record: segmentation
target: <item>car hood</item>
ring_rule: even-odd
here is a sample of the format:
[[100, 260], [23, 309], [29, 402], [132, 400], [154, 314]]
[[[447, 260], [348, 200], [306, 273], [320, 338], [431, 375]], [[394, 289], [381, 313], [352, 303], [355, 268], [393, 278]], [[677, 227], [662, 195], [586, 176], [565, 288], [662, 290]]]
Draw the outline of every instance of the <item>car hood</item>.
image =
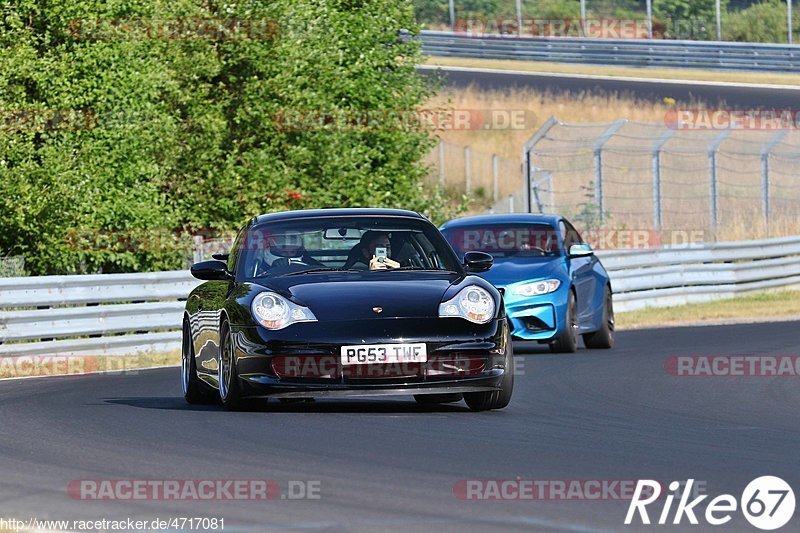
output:
[[560, 279], [563, 275], [563, 269], [559, 269], [564, 259], [556, 257], [546, 261], [516, 260], [502, 260], [499, 262], [495, 262], [489, 271], [480, 274], [482, 277], [497, 287], [504, 287], [510, 284], [529, 280], [542, 279], [550, 277]]
[[[307, 306], [320, 321], [345, 320], [360, 320], [382, 318], [438, 318], [438, 308], [447, 289], [463, 276], [452, 272], [398, 272], [330, 273], [272, 278], [263, 286], [276, 290], [300, 304]], [[373, 308], [381, 308], [381, 313], [376, 312]]]

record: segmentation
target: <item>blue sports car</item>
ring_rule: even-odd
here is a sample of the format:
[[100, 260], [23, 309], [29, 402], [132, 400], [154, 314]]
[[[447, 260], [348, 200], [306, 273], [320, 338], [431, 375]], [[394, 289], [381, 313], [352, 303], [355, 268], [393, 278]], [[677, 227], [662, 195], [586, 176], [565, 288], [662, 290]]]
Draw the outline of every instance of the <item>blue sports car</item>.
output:
[[468, 251], [482, 251], [490, 253], [494, 258], [494, 266], [480, 275], [497, 287], [503, 293], [513, 338], [548, 343], [552, 352], [571, 353], [577, 350], [577, 336], [581, 334], [586, 348], [611, 348], [614, 343], [614, 319], [611, 287], [608, 274], [588, 244], [584, 243], [578, 231], [563, 217], [556, 215], [524, 214], [509, 214], [466, 217], [449, 221], [439, 228], [461, 258]]

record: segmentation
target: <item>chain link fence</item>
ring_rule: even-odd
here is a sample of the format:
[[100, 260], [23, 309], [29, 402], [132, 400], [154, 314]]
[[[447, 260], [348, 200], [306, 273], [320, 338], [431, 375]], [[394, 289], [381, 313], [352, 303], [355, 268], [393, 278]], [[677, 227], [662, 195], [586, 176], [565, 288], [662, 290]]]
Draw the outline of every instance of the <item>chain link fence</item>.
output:
[[526, 145], [523, 151], [530, 184], [520, 211], [530, 206], [532, 212], [559, 212], [582, 221], [585, 225], [664, 229], [704, 229], [714, 233], [750, 237], [768, 234], [786, 234], [800, 230], [800, 132], [793, 130], [729, 130], [688, 131], [671, 129], [663, 123], [646, 123], [623, 120], [599, 124], [566, 124], [550, 118]]

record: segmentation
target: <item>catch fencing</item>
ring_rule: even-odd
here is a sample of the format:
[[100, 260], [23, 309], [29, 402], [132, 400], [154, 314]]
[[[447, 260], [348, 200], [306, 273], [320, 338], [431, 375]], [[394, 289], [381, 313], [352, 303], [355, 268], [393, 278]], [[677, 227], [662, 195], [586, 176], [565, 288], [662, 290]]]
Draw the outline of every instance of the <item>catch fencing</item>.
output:
[[[715, 235], [768, 235], [772, 233], [795, 234], [800, 231], [797, 214], [800, 210], [800, 132], [793, 130], [674, 130], [663, 123], [648, 123], [624, 120], [599, 124], [565, 124], [551, 117], [523, 147], [523, 188], [516, 193], [526, 200], [515, 211], [550, 212], [561, 213], [581, 221], [583, 226], [695, 230], [709, 231]], [[507, 202], [499, 202], [495, 210], [502, 210]]]
[[[201, 282], [191, 277], [188, 271], [137, 274], [115, 274], [10, 278], [0, 279], [0, 357], [43, 355], [130, 355], [148, 351], [163, 352], [180, 349], [183, 306], [189, 292]], [[597, 251], [610, 274], [615, 295], [615, 310], [622, 311], [706, 301], [770, 289], [800, 287], [800, 237], [695, 245], [647, 250]]]

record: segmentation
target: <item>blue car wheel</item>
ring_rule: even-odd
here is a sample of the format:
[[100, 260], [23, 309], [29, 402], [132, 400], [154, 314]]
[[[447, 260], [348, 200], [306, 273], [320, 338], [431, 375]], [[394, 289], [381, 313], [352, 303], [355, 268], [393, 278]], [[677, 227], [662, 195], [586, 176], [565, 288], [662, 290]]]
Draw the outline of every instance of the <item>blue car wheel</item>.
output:
[[574, 353], [577, 349], [577, 304], [574, 292], [570, 291], [567, 303], [565, 326], [563, 330], [549, 345], [551, 352], [558, 353]]
[[611, 291], [606, 286], [605, 293], [605, 301], [603, 311], [603, 316], [601, 329], [592, 333], [588, 333], [583, 335], [584, 344], [586, 348], [595, 349], [609, 349], [613, 347], [614, 343], [614, 317]]

